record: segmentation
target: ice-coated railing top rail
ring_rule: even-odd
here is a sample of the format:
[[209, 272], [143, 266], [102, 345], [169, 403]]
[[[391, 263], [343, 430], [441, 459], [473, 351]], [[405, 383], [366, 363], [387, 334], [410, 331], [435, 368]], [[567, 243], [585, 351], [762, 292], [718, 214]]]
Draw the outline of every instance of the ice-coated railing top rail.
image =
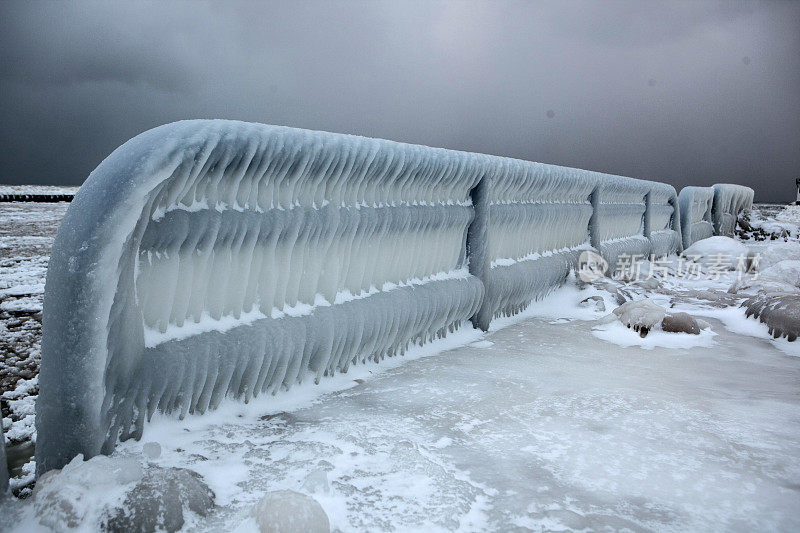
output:
[[37, 471], [61, 467], [79, 453], [87, 457], [111, 451], [119, 439], [138, 438], [152, 412], [203, 413], [228, 396], [244, 400], [291, 387], [294, 383], [347, 370], [349, 365], [403, 353], [408, 346], [443, 336], [468, 320], [485, 329], [494, 315], [514, 313], [564, 280], [581, 250], [594, 247], [610, 258], [624, 252], [667, 254], [680, 248], [680, 222], [674, 189], [668, 185], [555, 166], [344, 135], [230, 121], [186, 121], [155, 128], [128, 141], [101, 163], [80, 189], [65, 216], [54, 243], [46, 281], [40, 395], [37, 404]]

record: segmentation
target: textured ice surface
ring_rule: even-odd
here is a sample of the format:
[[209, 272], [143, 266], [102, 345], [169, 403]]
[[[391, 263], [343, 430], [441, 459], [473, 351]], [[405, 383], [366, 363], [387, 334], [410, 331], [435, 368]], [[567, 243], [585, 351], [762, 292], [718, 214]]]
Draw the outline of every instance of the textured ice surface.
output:
[[493, 317], [515, 313], [564, 281], [580, 250], [592, 245], [613, 264], [619, 254], [671, 253], [679, 246], [680, 226], [674, 189], [668, 185], [542, 164], [343, 135], [229, 121], [186, 121], [163, 126], [137, 136], [112, 153], [88, 178], [68, 210], [53, 247], [45, 291], [43, 353], [37, 416], [37, 471], [61, 467], [79, 452], [87, 457], [110, 452], [118, 440], [141, 436], [144, 422], [157, 410], [185, 415], [215, 408], [226, 395], [248, 401], [253, 397], [347, 370], [350, 364], [377, 361], [453, 331], [468, 319], [485, 330]]
[[789, 342], [794, 342], [800, 334], [800, 294], [795, 293], [770, 293], [754, 296], [745, 301], [743, 305], [746, 309], [746, 316], [752, 316], [759, 319], [768, 326], [770, 332], [775, 338], [786, 337]]
[[679, 197], [680, 214], [683, 244], [684, 249], [689, 248], [694, 242], [714, 235], [714, 229], [712, 215], [712, 210], [715, 190], [711, 187], [702, 187], [690, 186], [681, 189]]
[[713, 197], [713, 205], [712, 212], [713, 216], [714, 234], [719, 235], [732, 236], [736, 227], [736, 223], [739, 215], [742, 211], [749, 210], [752, 206], [754, 195], [753, 189], [744, 186], [732, 184], [715, 184], [713, 187], [714, 192]]

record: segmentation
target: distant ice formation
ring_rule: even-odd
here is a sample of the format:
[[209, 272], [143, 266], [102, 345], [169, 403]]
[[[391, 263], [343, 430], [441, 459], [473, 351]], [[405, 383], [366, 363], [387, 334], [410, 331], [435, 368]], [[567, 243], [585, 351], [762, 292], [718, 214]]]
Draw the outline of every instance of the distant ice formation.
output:
[[731, 184], [715, 184], [713, 187], [713, 205], [712, 210], [714, 230], [714, 235], [733, 236], [739, 214], [743, 211], [748, 210], [752, 207], [754, 196], [754, 192], [751, 188], [739, 185]]
[[344, 135], [230, 121], [197, 120], [161, 126], [131, 139], [102, 162], [80, 189], [63, 220], [52, 250], [45, 292], [40, 395], [37, 404], [37, 472], [62, 467], [81, 452], [86, 458], [111, 451], [119, 439], [140, 438], [145, 421], [157, 410], [185, 415], [215, 408], [226, 395], [246, 402], [259, 394], [273, 394], [302, 381], [346, 371], [350, 365], [401, 354], [409, 345], [444, 336], [468, 321], [485, 330], [495, 316], [514, 314], [564, 281], [582, 250], [596, 249], [613, 267], [621, 254], [665, 255], [681, 249], [681, 228], [675, 189], [669, 185], [550, 165]]
[[748, 210], [752, 207], [754, 193], [751, 188], [732, 184], [717, 184], [712, 187], [698, 187], [694, 186], [684, 187], [681, 191], [679, 197], [680, 214], [684, 249], [688, 248], [695, 242], [709, 237], [713, 235], [732, 236], [734, 232], [739, 214], [743, 211]]
[[712, 209], [714, 194], [714, 189], [710, 187], [703, 187], [689, 186], [682, 189], [679, 196], [680, 215], [682, 228], [683, 248], [687, 249], [695, 242], [714, 235], [714, 229], [712, 219]]

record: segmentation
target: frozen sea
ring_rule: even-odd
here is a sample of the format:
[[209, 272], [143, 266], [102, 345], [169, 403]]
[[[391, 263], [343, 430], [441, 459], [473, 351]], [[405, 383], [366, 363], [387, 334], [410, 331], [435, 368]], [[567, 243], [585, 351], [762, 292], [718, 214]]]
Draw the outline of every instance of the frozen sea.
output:
[[[156, 414], [141, 440], [123, 443], [114, 456], [140, 456], [144, 443], [159, 442], [163, 453], [153, 463], [197, 471], [216, 494], [217, 505], [209, 517], [190, 516], [185, 530], [207, 531], [254, 530], [250, 509], [268, 490], [289, 489], [312, 495], [325, 509], [334, 531], [733, 531], [800, 531], [800, 342], [770, 339], [765, 327], [736, 308], [722, 308], [680, 294], [685, 290], [725, 290], [729, 281], [684, 283], [665, 279], [663, 291], [650, 295], [659, 303], [703, 317], [711, 326], [699, 336], [653, 332], [644, 340], [631, 330], [598, 321], [606, 312], [576, 306], [586, 296], [601, 295], [609, 311], [615, 306], [609, 293], [570, 284], [513, 319], [500, 320], [488, 335], [465, 328], [445, 339], [377, 364], [360, 365], [315, 387], [312, 383], [245, 405], [227, 401], [215, 413], [178, 420]], [[0, 503], [0, 530], [31, 531], [39, 527], [32, 497]], [[13, 271], [29, 286], [42, 263], [31, 260], [29, 274]], [[86, 506], [101, 505], [101, 497], [89, 487], [83, 497]], [[84, 522], [83, 530], [96, 530], [97, 523]]]

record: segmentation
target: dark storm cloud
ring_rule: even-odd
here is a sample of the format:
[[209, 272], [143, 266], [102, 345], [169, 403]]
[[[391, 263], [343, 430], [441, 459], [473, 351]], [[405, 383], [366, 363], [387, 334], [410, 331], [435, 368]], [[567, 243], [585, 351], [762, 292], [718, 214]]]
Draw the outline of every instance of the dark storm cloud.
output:
[[726, 181], [753, 185], [760, 200], [789, 200], [800, 162], [800, 3], [687, 2], [415, 3], [391, 2], [209, 3], [74, 3], [5, 2], [0, 5], [0, 183], [80, 183], [105, 156], [127, 139], [148, 128], [182, 118], [221, 117], [358, 134], [548, 162], [670, 182], [677, 187]]

